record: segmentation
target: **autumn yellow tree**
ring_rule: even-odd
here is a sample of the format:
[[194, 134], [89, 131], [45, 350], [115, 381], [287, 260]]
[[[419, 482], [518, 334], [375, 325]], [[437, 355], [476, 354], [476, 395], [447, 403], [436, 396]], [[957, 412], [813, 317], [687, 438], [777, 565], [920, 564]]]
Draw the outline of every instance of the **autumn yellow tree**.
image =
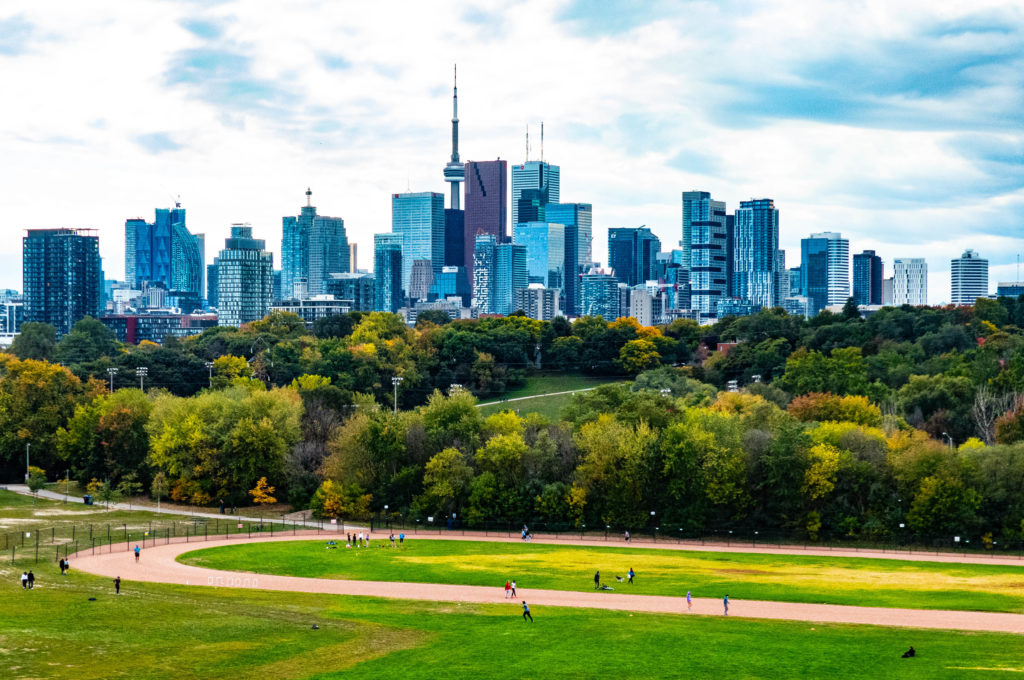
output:
[[253, 498], [253, 502], [257, 504], [272, 504], [277, 502], [277, 499], [272, 495], [275, 491], [275, 487], [269, 486], [266, 477], [261, 477], [257, 482], [255, 487], [248, 492]]

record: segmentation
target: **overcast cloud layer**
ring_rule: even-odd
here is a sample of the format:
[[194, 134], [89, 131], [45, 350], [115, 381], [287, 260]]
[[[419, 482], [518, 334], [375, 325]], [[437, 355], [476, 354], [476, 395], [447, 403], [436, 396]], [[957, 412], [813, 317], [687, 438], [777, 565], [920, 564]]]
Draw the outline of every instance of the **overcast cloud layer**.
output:
[[890, 268], [893, 257], [928, 257], [931, 303], [949, 300], [949, 259], [971, 247], [992, 261], [991, 282], [1014, 279], [1024, 231], [1024, 6], [1010, 2], [827, 2], [651, 2], [641, 10], [633, 2], [466, 2], [366, 3], [133, 0], [47, 3], [7, 0], [0, 7], [0, 229], [0, 287], [22, 288], [20, 238], [25, 228], [86, 227], [99, 229], [106, 278], [123, 278], [123, 221], [170, 205], [180, 194], [192, 232], [206, 232], [208, 262], [219, 250], [232, 222], [249, 222], [279, 255], [282, 215], [297, 213], [308, 185], [321, 214], [344, 217], [350, 240], [358, 243], [360, 268], [372, 267], [372, 233], [390, 230], [390, 194], [401, 191], [447, 191], [440, 172], [450, 152], [451, 64], [459, 63], [462, 160], [524, 159], [526, 124], [531, 124], [533, 157], [540, 157], [539, 122], [545, 121], [545, 159], [561, 166], [562, 200], [594, 203], [595, 258], [606, 259], [607, 227], [649, 225], [669, 250], [680, 239], [680, 191], [704, 188], [733, 208], [748, 197], [773, 197], [781, 215], [780, 235], [789, 266], [799, 265], [799, 240], [814, 231], [842, 231], [854, 252], [873, 247]]

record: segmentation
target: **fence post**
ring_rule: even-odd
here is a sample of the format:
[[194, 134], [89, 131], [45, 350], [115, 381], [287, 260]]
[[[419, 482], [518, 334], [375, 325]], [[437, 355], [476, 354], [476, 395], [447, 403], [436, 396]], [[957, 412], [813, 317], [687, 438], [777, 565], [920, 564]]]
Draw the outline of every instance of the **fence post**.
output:
[[35, 542], [35, 562], [38, 563], [39, 555], [39, 534], [38, 530], [35, 534], [36, 541]]

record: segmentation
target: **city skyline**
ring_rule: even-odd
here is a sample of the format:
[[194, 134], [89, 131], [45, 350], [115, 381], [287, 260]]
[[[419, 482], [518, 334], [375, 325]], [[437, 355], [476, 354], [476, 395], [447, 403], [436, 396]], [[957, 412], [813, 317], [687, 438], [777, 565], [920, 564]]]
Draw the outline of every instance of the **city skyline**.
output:
[[[285, 13], [229, 1], [212, 6], [156, 2], [70, 4], [61, 13], [13, 0], [0, 16], [0, 84], [20, 95], [4, 114], [4, 185], [0, 221], [16, 235], [30, 228], [98, 229], [105, 276], [122, 280], [124, 220], [172, 206], [180, 194], [192, 230], [219, 244], [235, 222], [247, 222], [281, 262], [281, 215], [293, 214], [309, 185], [323, 214], [344, 216], [350, 241], [371, 249], [374, 233], [389, 231], [391, 194], [428, 191], [449, 194], [439, 170], [451, 155], [452, 63], [459, 63], [460, 160], [525, 160], [524, 127], [531, 124], [531, 160], [540, 160], [540, 122], [546, 123], [544, 160], [562, 168], [561, 201], [594, 204], [594, 259], [606, 264], [607, 229], [647, 225], [668, 248], [679, 240], [679, 195], [688, 190], [708, 191], [732, 212], [743, 199], [771, 197], [780, 211], [780, 244], [794, 263], [801, 239], [814, 232], [841, 231], [854, 252], [873, 248], [890, 268], [895, 258], [925, 257], [929, 264], [929, 302], [950, 301], [950, 261], [969, 248], [990, 260], [990, 281], [1015, 280], [1024, 205], [1022, 113], [1023, 10], [994, 3], [900, 4], [663, 4], [644, 11], [612, 3], [596, 8], [574, 3], [532, 3], [467, 10], [457, 5], [411, 6], [398, 20], [371, 6], [343, 18], [298, 7]], [[21, 288], [19, 239], [0, 246], [1, 287]], [[537, 41], [558, 47], [534, 54], [519, 47]], [[713, 41], [731, 46], [725, 59], [709, 47]], [[758, 24], [774, 27], [764, 35], [749, 29]]]

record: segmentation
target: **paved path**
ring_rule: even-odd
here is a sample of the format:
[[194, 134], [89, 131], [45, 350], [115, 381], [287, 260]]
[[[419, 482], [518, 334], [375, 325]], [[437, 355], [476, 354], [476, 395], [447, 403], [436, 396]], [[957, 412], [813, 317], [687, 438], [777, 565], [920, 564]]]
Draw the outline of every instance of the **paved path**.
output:
[[[531, 399], [577, 393], [591, 391], [597, 389], [597, 387], [591, 387], [565, 391], [532, 395], [476, 404], [477, 408]], [[605, 383], [608, 384], [619, 384], [617, 383]]]
[[[502, 587], [464, 586], [291, 577], [207, 569], [178, 563], [175, 557], [190, 550], [249, 542], [308, 540], [317, 536], [313, 533], [305, 536], [280, 536], [272, 538], [219, 540], [196, 543], [175, 542], [146, 548], [139, 563], [135, 563], [133, 555], [125, 550], [93, 555], [83, 552], [69, 558], [75, 569], [108, 577], [122, 576], [125, 589], [134, 581], [348, 595], [360, 595], [418, 600], [505, 604], [516, 607], [523, 598], [534, 606], [560, 606], [668, 613], [684, 613], [686, 608], [682, 597], [644, 596], [617, 593], [519, 589], [519, 601], [505, 600]], [[775, 619], [1011, 633], [1024, 634], [1024, 615], [935, 610], [922, 610], [735, 600], [730, 602], [730, 615], [758, 619]], [[717, 599], [695, 598], [693, 614], [722, 615], [722, 602]], [[484, 540], [480, 536], [466, 540]]]

